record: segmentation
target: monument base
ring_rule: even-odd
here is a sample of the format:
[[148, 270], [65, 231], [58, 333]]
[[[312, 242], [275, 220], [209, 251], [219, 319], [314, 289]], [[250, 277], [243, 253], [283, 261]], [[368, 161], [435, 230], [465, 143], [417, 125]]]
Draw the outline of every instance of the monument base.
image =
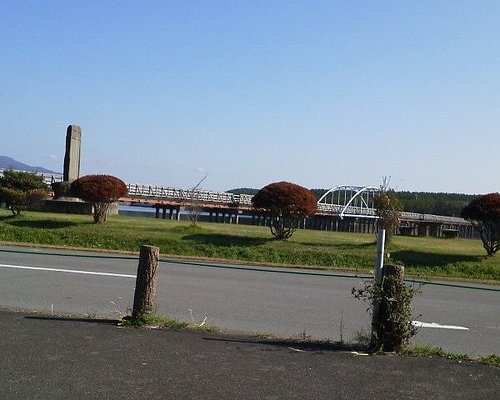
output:
[[[93, 213], [93, 207], [88, 203], [83, 202], [78, 199], [66, 197], [67, 198], [63, 198], [48, 200], [44, 201], [37, 209], [40, 211], [48, 212], [61, 213], [71, 214], [90, 215]], [[108, 215], [118, 215], [118, 202], [116, 202], [111, 204], [108, 210]]]
[[67, 199], [58, 199], [56, 200], [46, 200], [40, 207], [41, 211], [51, 212], [58, 213], [75, 214], [88, 215], [92, 214], [92, 206], [89, 204], [84, 202]]
[[111, 204], [108, 210], [108, 215], [118, 215], [119, 213], [119, 203], [117, 202], [115, 202]]

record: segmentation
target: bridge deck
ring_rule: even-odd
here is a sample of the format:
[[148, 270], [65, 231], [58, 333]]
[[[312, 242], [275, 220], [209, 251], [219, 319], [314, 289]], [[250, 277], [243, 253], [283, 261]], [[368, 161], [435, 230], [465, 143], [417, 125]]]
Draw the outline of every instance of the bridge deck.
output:
[[[142, 204], [160, 208], [177, 207], [184, 207], [195, 206], [199, 208], [230, 209], [236, 209], [244, 211], [249, 211], [253, 210], [252, 203], [252, 195], [244, 194], [235, 194], [231, 193], [171, 188], [133, 184], [128, 185], [129, 192], [126, 198], [121, 199], [121, 202], [133, 205]], [[364, 218], [376, 218], [375, 209], [371, 208], [348, 206], [333, 204], [318, 203], [318, 208], [317, 215], [332, 216], [341, 216], [345, 217]], [[460, 225], [469, 225], [471, 223], [461, 218], [409, 212], [402, 212], [400, 216], [400, 220], [407, 221], [437, 223]]]

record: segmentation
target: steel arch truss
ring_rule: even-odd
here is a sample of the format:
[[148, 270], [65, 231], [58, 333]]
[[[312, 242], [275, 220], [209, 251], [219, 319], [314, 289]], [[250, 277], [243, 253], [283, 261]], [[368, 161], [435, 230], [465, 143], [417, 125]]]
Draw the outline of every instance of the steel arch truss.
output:
[[342, 218], [345, 216], [349, 216], [371, 218], [376, 218], [374, 202], [375, 197], [379, 194], [380, 188], [373, 186], [365, 186], [365, 187], [345, 185], [341, 185], [330, 188], [318, 201], [318, 210], [323, 211], [336, 213]]

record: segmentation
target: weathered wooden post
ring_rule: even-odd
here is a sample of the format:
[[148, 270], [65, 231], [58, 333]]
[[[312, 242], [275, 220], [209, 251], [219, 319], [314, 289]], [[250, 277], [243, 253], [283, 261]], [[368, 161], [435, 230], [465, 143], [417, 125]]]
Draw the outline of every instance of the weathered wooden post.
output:
[[159, 248], [157, 247], [144, 245], [140, 249], [140, 253], [137, 274], [135, 291], [132, 318], [139, 318], [146, 314], [156, 312], [156, 293], [157, 271], [159, 260]]

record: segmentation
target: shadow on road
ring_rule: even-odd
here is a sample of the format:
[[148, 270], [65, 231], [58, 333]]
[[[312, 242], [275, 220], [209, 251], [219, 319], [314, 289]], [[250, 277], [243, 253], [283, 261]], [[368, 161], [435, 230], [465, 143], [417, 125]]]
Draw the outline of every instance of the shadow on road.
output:
[[24, 319], [39, 320], [55, 321], [72, 322], [81, 322], [92, 323], [112, 325], [116, 325], [120, 322], [115, 319], [107, 319], [85, 318], [69, 317], [47, 316], [25, 316]]
[[261, 345], [267, 345], [275, 347], [289, 348], [289, 349], [300, 352], [305, 351], [329, 351], [350, 352], [354, 351], [359, 352], [366, 352], [367, 348], [359, 344], [351, 344], [336, 342], [306, 341], [290, 339], [283, 340], [279, 339], [271, 340], [273, 339], [245, 338], [219, 337], [206, 337], [202, 340], [232, 343], [252, 344]]

